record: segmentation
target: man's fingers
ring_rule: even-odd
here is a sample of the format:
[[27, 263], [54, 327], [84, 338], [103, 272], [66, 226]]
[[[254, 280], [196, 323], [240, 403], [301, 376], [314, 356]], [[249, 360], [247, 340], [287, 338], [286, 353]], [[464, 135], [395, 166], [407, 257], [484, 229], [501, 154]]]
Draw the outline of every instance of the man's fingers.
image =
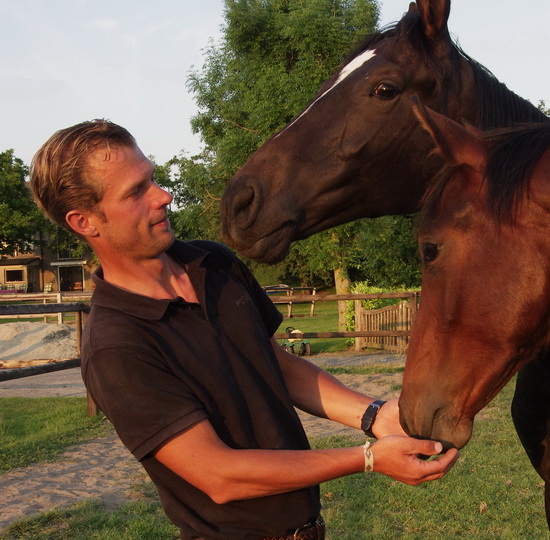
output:
[[443, 446], [439, 441], [435, 441], [418, 439], [410, 439], [411, 443], [411, 453], [417, 454], [421, 454], [425, 455], [430, 456], [441, 454], [443, 450]]

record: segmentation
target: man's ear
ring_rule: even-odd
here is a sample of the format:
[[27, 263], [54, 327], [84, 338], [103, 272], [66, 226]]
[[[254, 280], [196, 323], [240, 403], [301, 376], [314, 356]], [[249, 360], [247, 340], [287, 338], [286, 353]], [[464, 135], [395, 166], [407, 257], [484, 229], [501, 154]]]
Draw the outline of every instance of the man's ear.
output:
[[74, 232], [83, 237], [94, 237], [98, 235], [98, 232], [96, 228], [93, 224], [95, 215], [89, 212], [84, 211], [72, 210], [67, 213], [65, 219], [68, 224]]

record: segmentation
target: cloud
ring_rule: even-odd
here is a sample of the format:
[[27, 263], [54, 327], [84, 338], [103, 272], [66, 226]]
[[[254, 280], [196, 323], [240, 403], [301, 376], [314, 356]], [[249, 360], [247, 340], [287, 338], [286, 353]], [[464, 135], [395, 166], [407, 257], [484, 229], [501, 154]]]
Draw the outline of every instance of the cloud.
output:
[[117, 29], [119, 25], [118, 21], [113, 19], [109, 19], [105, 18], [106, 19], [97, 19], [91, 22], [90, 22], [88, 26], [94, 29], [108, 32], [113, 31]]

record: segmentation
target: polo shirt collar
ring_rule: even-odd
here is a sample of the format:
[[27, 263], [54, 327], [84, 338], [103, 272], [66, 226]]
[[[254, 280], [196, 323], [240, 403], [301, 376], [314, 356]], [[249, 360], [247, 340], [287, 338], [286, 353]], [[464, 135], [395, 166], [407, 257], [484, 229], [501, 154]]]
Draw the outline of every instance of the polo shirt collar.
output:
[[[169, 306], [175, 303], [183, 302], [181, 298], [159, 300], [122, 289], [104, 280], [103, 272], [100, 266], [94, 273], [92, 277], [96, 287], [93, 293], [91, 301], [92, 305], [96, 305], [107, 308], [114, 309], [145, 320], [158, 321], [164, 316]], [[204, 269], [200, 267], [203, 260], [208, 256], [208, 252], [195, 246], [176, 240], [172, 246], [167, 250], [168, 254], [184, 266], [188, 265], [193, 269], [193, 273], [205, 273]]]

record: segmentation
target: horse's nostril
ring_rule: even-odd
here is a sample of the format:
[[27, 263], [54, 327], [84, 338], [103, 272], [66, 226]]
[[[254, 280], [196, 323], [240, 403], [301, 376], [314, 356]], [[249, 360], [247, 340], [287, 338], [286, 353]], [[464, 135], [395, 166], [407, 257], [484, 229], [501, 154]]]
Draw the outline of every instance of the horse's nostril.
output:
[[244, 182], [234, 186], [233, 192], [232, 213], [236, 225], [241, 228], [248, 228], [252, 226], [255, 221], [261, 206], [261, 189]]

